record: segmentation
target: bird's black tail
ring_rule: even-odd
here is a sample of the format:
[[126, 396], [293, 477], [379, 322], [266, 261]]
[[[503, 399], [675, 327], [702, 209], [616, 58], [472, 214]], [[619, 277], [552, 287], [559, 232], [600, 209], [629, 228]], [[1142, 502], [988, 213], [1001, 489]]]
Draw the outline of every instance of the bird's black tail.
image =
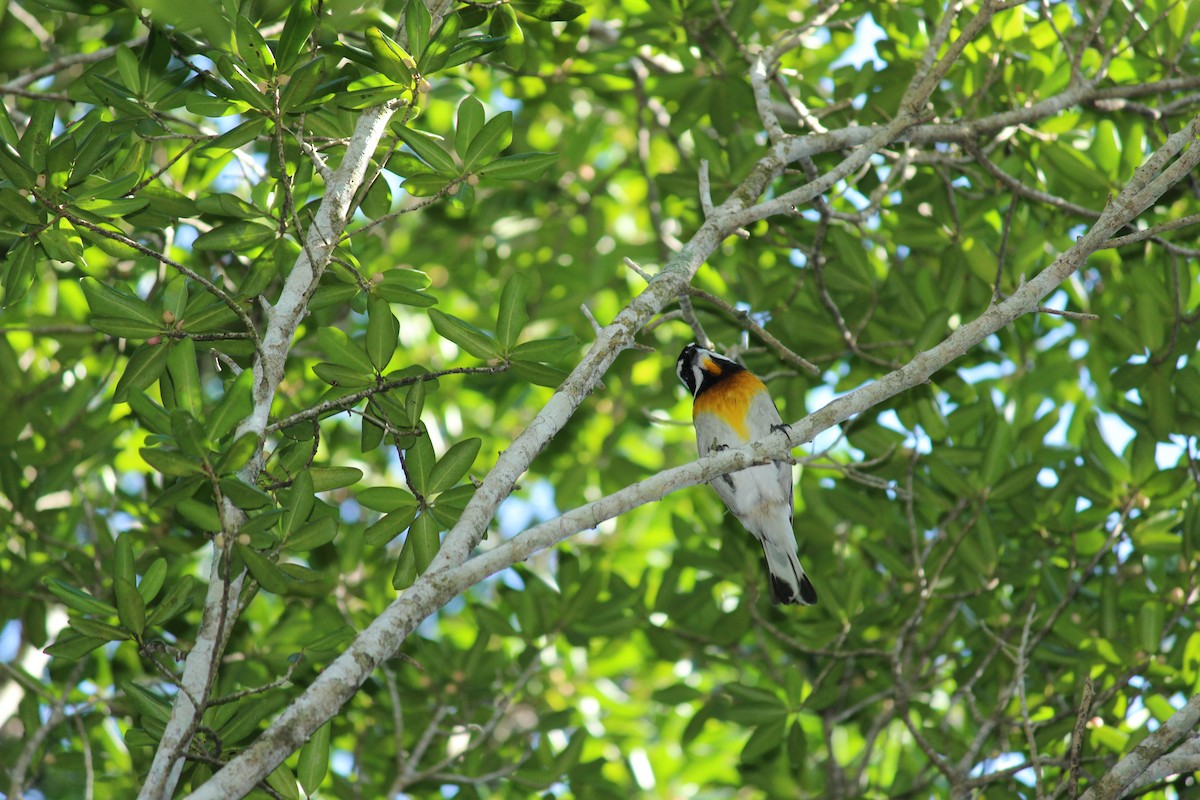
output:
[[785, 545], [781, 546], [764, 539], [763, 544], [769, 574], [773, 603], [781, 604], [815, 605], [818, 601], [816, 591], [800, 563], [794, 550]]

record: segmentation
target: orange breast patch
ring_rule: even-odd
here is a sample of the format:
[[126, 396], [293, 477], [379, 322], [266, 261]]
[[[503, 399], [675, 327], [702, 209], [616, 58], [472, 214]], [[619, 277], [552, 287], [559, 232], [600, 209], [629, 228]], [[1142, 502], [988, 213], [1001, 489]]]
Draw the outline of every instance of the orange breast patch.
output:
[[725, 378], [709, 389], [703, 392], [695, 399], [693, 407], [693, 419], [703, 413], [713, 414], [725, 422], [744, 439], [748, 439], [749, 435], [746, 417], [753, 397], [760, 392], [766, 391], [765, 385], [756, 377], [748, 371], [741, 371]]

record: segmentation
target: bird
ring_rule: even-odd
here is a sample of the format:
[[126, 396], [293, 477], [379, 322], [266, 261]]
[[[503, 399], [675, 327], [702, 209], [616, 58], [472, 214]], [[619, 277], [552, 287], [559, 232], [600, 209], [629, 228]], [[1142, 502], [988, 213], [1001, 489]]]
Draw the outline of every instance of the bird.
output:
[[[679, 379], [693, 397], [693, 421], [700, 455], [742, 445], [762, 438], [785, 425], [764, 383], [740, 364], [692, 342], [685, 347], [677, 360], [676, 371]], [[793, 526], [794, 499], [790, 465], [784, 461], [774, 461], [721, 476], [709, 482], [732, 513], [763, 547], [768, 570], [772, 599], [775, 604], [813, 605], [817, 603], [817, 594], [799, 560]]]

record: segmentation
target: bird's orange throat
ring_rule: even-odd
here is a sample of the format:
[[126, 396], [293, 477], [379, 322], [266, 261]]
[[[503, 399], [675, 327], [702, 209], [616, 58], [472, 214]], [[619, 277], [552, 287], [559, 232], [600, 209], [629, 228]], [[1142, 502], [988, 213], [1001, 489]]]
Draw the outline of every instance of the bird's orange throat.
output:
[[751, 401], [756, 394], [766, 391], [765, 385], [749, 371], [739, 371], [723, 377], [708, 389], [702, 392], [695, 398], [693, 406], [693, 417], [694, 421], [700, 414], [713, 414], [728, 424], [744, 439], [748, 439], [747, 414], [751, 406]]

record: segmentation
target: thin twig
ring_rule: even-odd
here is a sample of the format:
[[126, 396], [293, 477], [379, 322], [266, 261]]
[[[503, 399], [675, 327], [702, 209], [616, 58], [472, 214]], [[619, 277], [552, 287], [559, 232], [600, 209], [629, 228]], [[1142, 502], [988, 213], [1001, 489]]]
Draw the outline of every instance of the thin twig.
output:
[[1094, 695], [1094, 686], [1090, 675], [1085, 674], [1081, 699], [1070, 741], [1070, 774], [1068, 786], [1068, 800], [1075, 800], [1079, 797], [1078, 786], [1082, 748], [1084, 736], [1091, 713], [1092, 702]]

